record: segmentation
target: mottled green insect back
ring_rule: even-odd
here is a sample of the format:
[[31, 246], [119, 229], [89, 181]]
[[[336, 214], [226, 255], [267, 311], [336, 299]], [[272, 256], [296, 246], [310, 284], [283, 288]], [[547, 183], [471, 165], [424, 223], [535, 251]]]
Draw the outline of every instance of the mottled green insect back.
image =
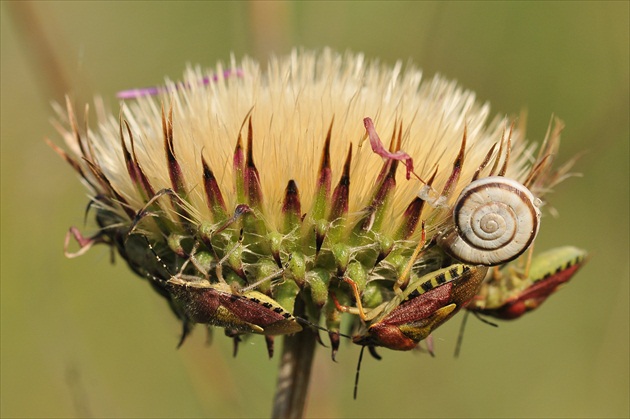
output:
[[527, 276], [531, 279], [533, 283], [546, 280], [557, 274], [571, 270], [571, 275], [581, 268], [588, 258], [588, 251], [571, 246], [565, 246], [551, 249], [538, 254], [533, 257], [529, 268], [529, 272]]
[[519, 318], [526, 313], [536, 309], [553, 293], [572, 278], [585, 262], [587, 258], [587, 252], [572, 246], [566, 246], [549, 250], [533, 257], [529, 265], [519, 269], [510, 264], [504, 268], [490, 276], [489, 280], [483, 284], [478, 294], [467, 308], [470, 311], [494, 317], [499, 319], [508, 320]]

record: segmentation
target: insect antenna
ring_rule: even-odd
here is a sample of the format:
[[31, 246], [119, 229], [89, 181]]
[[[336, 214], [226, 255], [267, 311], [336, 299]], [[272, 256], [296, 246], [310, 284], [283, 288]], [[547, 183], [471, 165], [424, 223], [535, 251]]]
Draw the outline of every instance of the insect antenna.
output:
[[363, 354], [366, 347], [367, 346], [369, 352], [372, 357], [379, 361], [383, 358], [377, 353], [375, 345], [362, 345], [357, 365], [357, 369], [356, 371], [354, 388], [353, 397], [355, 401], [357, 399], [360, 370], [362, 362]]
[[[330, 331], [326, 328], [313, 323], [306, 319], [298, 316], [294, 316], [297, 322], [303, 325], [308, 327], [326, 332]], [[341, 336], [349, 339], [353, 338], [351, 336], [338, 332], [337, 332], [339, 336]]]
[[[454, 358], [458, 358], [461, 351], [461, 347], [463, 342], [463, 337], [468, 317], [471, 312], [467, 310], [464, 314], [460, 328], [457, 341], [456, 346], [454, 353]], [[498, 327], [498, 324], [492, 322], [484, 318], [478, 313], [473, 311], [473, 315], [478, 319], [484, 323], [490, 326], [494, 327]]]
[[468, 317], [470, 313], [471, 312], [467, 311], [464, 314], [460, 327], [460, 328], [456, 345], [454, 353], [454, 357], [458, 359], [461, 349], [461, 345], [462, 347], [464, 333]]
[[[145, 276], [159, 286], [162, 290], [161, 294], [168, 300], [169, 305], [176, 316], [182, 323], [181, 335], [176, 348], [179, 349], [183, 344], [192, 331], [193, 325], [185, 315], [179, 311], [173, 303], [169, 293], [164, 287], [165, 280], [154, 275], [146, 271]], [[142, 236], [150, 250], [163, 269], [167, 273], [166, 278], [173, 278], [174, 276], [169, 269], [164, 261], [160, 257], [155, 250], [153, 246], [143, 233]], [[162, 294], [163, 291], [166, 294]]]
[[477, 312], [473, 312], [473, 313], [477, 319], [486, 324], [493, 327], [499, 327], [498, 324], [495, 323], [488, 320], [483, 317], [478, 313]]
[[151, 243], [144, 234], [141, 234], [141, 235], [147, 244], [147, 245], [154, 256], [159, 263], [167, 274], [167, 277], [170, 278], [176, 276], [172, 274], [164, 261], [157, 253], [155, 249]]
[[[127, 233], [126, 232], [125, 242], [137, 231], [140, 223], [144, 218], [157, 216], [157, 215], [149, 210], [159, 198], [165, 195], [170, 195], [173, 199], [178, 201], [184, 210], [186, 202], [182, 200], [176, 192], [169, 188], [165, 188], [157, 192], [145, 205], [142, 209], [137, 212]], [[194, 256], [198, 249], [201, 243], [197, 240], [189, 252], [185, 251], [184, 252], [188, 257], [179, 270], [180, 275], [184, 270], [186, 266], [190, 263], [201, 273], [207, 278], [208, 273], [200, 266]], [[154, 247], [145, 234], [140, 233], [150, 250], [167, 274], [167, 277], [171, 278], [176, 276], [170, 271], [165, 262], [157, 253]], [[214, 248], [210, 249], [214, 252]]]
[[356, 373], [355, 378], [354, 390], [353, 395], [353, 399], [356, 400], [357, 398], [358, 390], [358, 386], [360, 373], [360, 369], [362, 361], [364, 350], [366, 346], [364, 344], [361, 349], [358, 361]]

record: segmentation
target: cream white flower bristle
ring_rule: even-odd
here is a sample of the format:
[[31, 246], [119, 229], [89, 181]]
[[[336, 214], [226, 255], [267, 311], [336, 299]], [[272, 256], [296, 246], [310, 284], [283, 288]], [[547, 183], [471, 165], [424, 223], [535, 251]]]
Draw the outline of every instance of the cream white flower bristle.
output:
[[[272, 57], [265, 68], [250, 58], [217, 65], [215, 69], [187, 68], [182, 81], [167, 81], [163, 87], [122, 91], [120, 118], [97, 108], [97, 121], [88, 131], [79, 124], [69, 101], [60, 128], [71, 153], [55, 148], [79, 173], [92, 193], [99, 231], [92, 239], [76, 238], [115, 246], [135, 272], [152, 279], [186, 325], [192, 320], [189, 311], [172, 302], [167, 288], [158, 286], [155, 279], [173, 275], [198, 278], [211, 284], [238, 283], [232, 290], [253, 285], [290, 312], [298, 293], [313, 313], [336, 310], [328, 298], [329, 292], [348, 293], [340, 278], [355, 280], [360, 292], [374, 286], [385, 299], [404, 267], [414, 265], [410, 275], [415, 278], [437, 267], [449, 256], [439, 251], [433, 237], [453, 227], [449, 214], [461, 191], [475, 179], [498, 175], [525, 184], [541, 194], [550, 170], [546, 152], [536, 157], [520, 131], [505, 117], [491, 117], [489, 105], [477, 102], [475, 94], [439, 76], [426, 80], [418, 69], [398, 63], [391, 67], [355, 53], [295, 51], [286, 57]], [[423, 233], [427, 244], [416, 260], [410, 260]], [[278, 284], [268, 279], [285, 278]]]

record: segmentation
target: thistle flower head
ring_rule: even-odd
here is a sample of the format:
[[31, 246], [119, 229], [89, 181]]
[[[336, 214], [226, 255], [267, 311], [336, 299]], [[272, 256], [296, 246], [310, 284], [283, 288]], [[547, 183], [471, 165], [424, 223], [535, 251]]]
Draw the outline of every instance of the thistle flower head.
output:
[[[532, 195], [535, 208], [549, 188], [565, 174], [566, 170], [551, 172], [551, 156], [557, 149], [561, 123], [556, 123], [538, 154], [525, 141], [523, 127], [505, 117], [491, 117], [489, 105], [477, 102], [475, 94], [437, 75], [426, 81], [418, 69], [398, 63], [392, 67], [349, 53], [342, 55], [326, 50], [320, 53], [295, 51], [285, 58], [271, 58], [266, 68], [249, 58], [218, 65], [213, 69], [187, 68], [182, 82], [167, 81], [163, 87], [121, 92], [121, 113], [113, 116], [97, 105], [97, 124], [81, 126], [69, 101], [58, 126], [70, 152], [54, 147], [79, 174], [89, 190], [99, 231], [86, 239], [76, 229], [70, 230], [84, 250], [96, 242], [114, 246], [135, 272], [149, 280], [187, 327], [193, 323], [211, 323], [239, 333], [284, 334], [300, 330], [292, 316], [296, 299], [306, 307], [301, 314], [316, 324], [323, 315], [331, 331], [339, 329], [339, 312], [349, 305], [373, 308], [390, 300], [410, 283], [459, 259], [448, 235], [464, 233], [453, 217], [462, 191], [476, 179], [508, 178]], [[529, 246], [531, 239], [514, 255], [498, 261], [467, 262], [473, 265], [494, 265], [517, 256]], [[292, 322], [263, 318], [272, 312]], [[223, 295], [238, 297], [238, 302], [229, 304]], [[533, 235], [539, 228], [535, 212], [535, 227], [528, 227]], [[259, 306], [246, 310], [247, 301]]]

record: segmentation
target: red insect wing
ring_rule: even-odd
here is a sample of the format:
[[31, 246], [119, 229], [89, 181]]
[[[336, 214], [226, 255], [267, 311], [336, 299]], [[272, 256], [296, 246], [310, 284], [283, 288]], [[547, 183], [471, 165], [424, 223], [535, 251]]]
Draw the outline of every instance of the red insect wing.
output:
[[450, 302], [451, 292], [453, 286], [453, 282], [448, 282], [440, 286], [422, 294], [415, 298], [401, 304], [379, 323], [382, 323], [395, 326], [406, 324], [410, 324], [428, 317], [436, 311]]
[[581, 264], [577, 264], [553, 274], [546, 278], [535, 283], [524, 291], [519, 295], [509, 300], [502, 306], [496, 310], [497, 316], [504, 319], [514, 319], [519, 317], [529, 311], [533, 310], [541, 305], [549, 296], [555, 292], [558, 287], [564, 283], [568, 282], [581, 266]]
[[219, 296], [222, 292], [209, 288], [194, 288], [190, 287], [186, 288], [178, 286], [172, 289], [171, 292], [175, 299], [185, 307], [186, 314], [192, 322], [199, 323], [211, 323], [220, 304]]
[[264, 328], [269, 325], [285, 319], [283, 315], [284, 311], [278, 308], [276, 312], [271, 305], [262, 301], [258, 301], [250, 297], [235, 295], [227, 293], [220, 293], [220, 303], [237, 317], [245, 322], [252, 323]]

